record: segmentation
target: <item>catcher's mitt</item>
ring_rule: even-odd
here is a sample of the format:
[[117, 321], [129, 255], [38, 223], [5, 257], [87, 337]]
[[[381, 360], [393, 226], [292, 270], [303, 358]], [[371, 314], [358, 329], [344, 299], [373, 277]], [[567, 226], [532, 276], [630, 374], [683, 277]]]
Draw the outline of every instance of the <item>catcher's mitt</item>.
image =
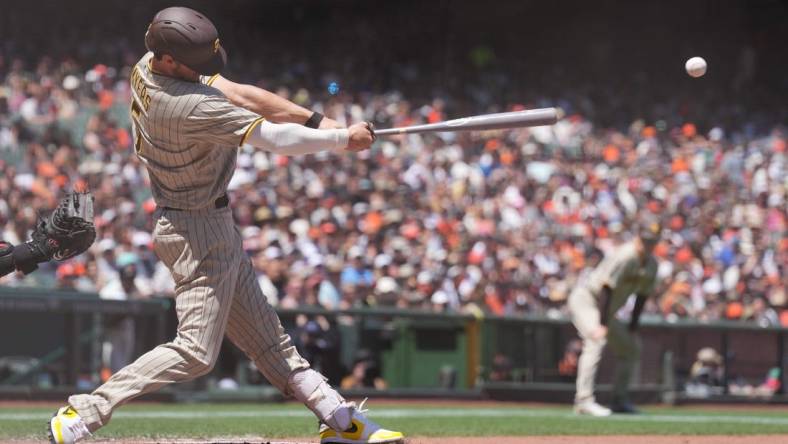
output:
[[95, 227], [93, 223], [93, 197], [90, 192], [75, 192], [67, 195], [49, 217], [40, 219], [32, 236], [32, 242], [46, 258], [60, 261], [70, 258], [83, 252], [94, 242], [96, 236]]

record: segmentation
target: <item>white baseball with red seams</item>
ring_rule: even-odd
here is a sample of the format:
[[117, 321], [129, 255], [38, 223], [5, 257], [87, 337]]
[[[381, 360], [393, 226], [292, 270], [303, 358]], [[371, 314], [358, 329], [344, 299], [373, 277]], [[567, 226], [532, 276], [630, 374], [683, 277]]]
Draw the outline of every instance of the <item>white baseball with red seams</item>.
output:
[[697, 78], [702, 76], [706, 73], [707, 67], [707, 63], [703, 58], [699, 57], [691, 57], [685, 64], [685, 68], [688, 74], [693, 77]]

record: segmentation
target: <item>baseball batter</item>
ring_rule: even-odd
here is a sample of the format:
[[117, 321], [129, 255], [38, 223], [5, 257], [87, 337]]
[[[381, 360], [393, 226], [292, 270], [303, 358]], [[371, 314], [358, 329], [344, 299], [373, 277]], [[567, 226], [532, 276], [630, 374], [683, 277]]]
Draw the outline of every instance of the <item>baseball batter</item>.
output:
[[108, 423], [115, 409], [134, 398], [171, 383], [186, 381], [205, 374], [213, 368], [224, 335], [240, 348], [275, 387], [305, 404], [319, 418], [321, 442], [352, 443], [385, 443], [401, 441], [403, 434], [383, 429], [365, 417], [361, 407], [346, 401], [299, 355], [259, 287], [249, 258], [244, 253], [241, 236], [233, 220], [226, 191], [236, 164], [237, 148], [244, 143], [284, 155], [300, 155], [326, 150], [338, 152], [368, 149], [375, 137], [370, 124], [357, 124], [343, 130], [336, 123], [256, 87], [236, 84], [218, 75], [227, 60], [215, 27], [202, 13], [186, 8], [179, 7], [162, 10], [154, 18], [144, 38], [149, 51], [133, 69], [130, 79], [133, 93], [131, 109], [137, 157], [146, 165], [157, 207], [154, 234], [154, 251], [170, 270], [176, 284], [175, 299], [179, 325], [175, 339], [148, 352], [118, 372], [91, 394], [73, 395], [48, 424], [52, 443], [73, 443]]
[[[635, 239], [612, 250], [589, 275], [587, 279], [576, 287], [569, 296], [568, 305], [573, 323], [583, 341], [583, 346], [578, 365], [575, 402], [575, 413], [596, 416], [608, 416], [614, 411], [620, 413], [638, 413], [629, 401], [627, 392], [632, 370], [639, 358], [640, 348], [638, 340], [631, 334], [636, 330], [639, 318], [647, 298], [654, 289], [657, 264], [651, 253], [658, 240], [660, 228], [658, 222], [644, 222]], [[603, 350], [608, 340], [618, 359], [614, 381], [614, 399], [612, 410], [597, 403], [594, 396], [594, 381]], [[632, 294], [636, 295], [636, 301], [628, 326], [623, 326], [614, 316]]]

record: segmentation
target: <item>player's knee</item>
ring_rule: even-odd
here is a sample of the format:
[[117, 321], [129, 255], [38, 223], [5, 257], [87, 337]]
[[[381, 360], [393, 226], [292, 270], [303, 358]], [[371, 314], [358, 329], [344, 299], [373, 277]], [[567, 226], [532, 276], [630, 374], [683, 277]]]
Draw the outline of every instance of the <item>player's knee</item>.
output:
[[188, 358], [189, 364], [189, 377], [194, 378], [199, 377], [209, 373], [214, 368], [216, 361], [216, 357], [204, 356], [206, 355], [199, 353], [201, 354], [193, 354]]
[[606, 346], [607, 342], [607, 338], [591, 339], [590, 338], [583, 341], [583, 351], [600, 351]]
[[192, 369], [191, 374], [194, 378], [210, 373], [214, 366], [216, 361], [211, 361], [205, 362], [207, 361], [196, 360]]
[[218, 347], [210, 347], [206, 350], [205, 346], [196, 345], [191, 340], [186, 337], [178, 335], [173, 343], [174, 347], [186, 362], [189, 368], [188, 375], [194, 378], [207, 374], [213, 369], [218, 358]]

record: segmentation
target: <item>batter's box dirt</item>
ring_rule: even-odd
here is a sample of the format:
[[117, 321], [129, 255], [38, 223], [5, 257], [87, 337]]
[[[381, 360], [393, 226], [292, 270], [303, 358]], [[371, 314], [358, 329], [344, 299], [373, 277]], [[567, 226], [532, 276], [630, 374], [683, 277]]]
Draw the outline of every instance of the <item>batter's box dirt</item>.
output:
[[739, 436], [672, 436], [634, 435], [628, 436], [618, 435], [616, 436], [534, 436], [500, 437], [416, 437], [407, 439], [407, 444], [751, 444], [774, 443], [788, 444], [788, 435], [761, 435]]
[[[788, 435], [708, 436], [622, 435], [614, 436], [528, 436], [506, 437], [414, 437], [405, 439], [405, 444], [761, 444], [765, 442], [776, 444], [788, 444]], [[274, 441], [262, 439], [238, 438], [221, 438], [205, 440], [185, 439], [159, 440], [125, 438], [110, 440], [87, 440], [84, 444], [117, 444], [122, 443], [139, 444], [317, 444], [319, 439], [299, 438], [283, 441]], [[10, 440], [3, 443], [16, 444], [27, 444], [40, 443], [40, 440]]]
[[[222, 438], [201, 440], [191, 439], [169, 439], [117, 438], [119, 439], [101, 440], [95, 440], [89, 439], [83, 442], [86, 444], [314, 444], [319, 442], [319, 440], [312, 440], [306, 439], [283, 441], [274, 441], [262, 439], [238, 438], [240, 439], [228, 438]], [[2, 441], [3, 444], [39, 444], [44, 441], [38, 440], [12, 440], [8, 441]]]

